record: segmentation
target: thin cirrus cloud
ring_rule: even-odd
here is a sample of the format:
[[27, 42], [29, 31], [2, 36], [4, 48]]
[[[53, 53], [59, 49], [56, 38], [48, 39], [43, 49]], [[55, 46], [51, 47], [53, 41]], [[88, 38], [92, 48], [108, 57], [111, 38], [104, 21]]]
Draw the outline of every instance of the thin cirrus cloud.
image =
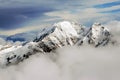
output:
[[94, 7], [101, 8], [112, 7], [113, 6], [120, 5], [120, 1], [117, 1], [108, 3], [97, 5]]
[[[65, 10], [61, 11], [57, 11], [45, 13], [47, 14], [45, 15], [57, 17], [67, 20], [65, 19], [72, 20], [70, 19], [75, 19], [85, 24], [87, 24], [87, 26], [91, 24], [96, 21], [102, 22], [104, 23], [110, 20], [117, 20], [115, 19], [119, 20], [118, 17], [120, 17], [119, 15], [120, 11], [119, 1], [115, 0], [101, 0], [103, 1], [97, 0], [93, 2], [94, 1], [90, 1], [88, 2], [87, 0], [85, 1], [84, 1], [80, 4], [82, 4], [82, 10], [80, 5], [78, 8], [77, 8], [70, 6], [72, 7], [71, 9], [67, 11]], [[106, 6], [101, 8], [99, 7], [95, 7], [97, 6]], [[60, 14], [65, 14], [63, 15]]]
[[[0, 28], [1, 34], [9, 35], [7, 34], [13, 31], [14, 31], [16, 35], [16, 31], [14, 30], [19, 30], [18, 33], [25, 31], [29, 31], [29, 27], [30, 25], [30, 31], [31, 29], [35, 30], [39, 28], [38, 27], [34, 27], [33, 25], [38, 26], [42, 25], [46, 23], [53, 22], [53, 23], [60, 20], [73, 20], [78, 21], [84, 24], [91, 24], [95, 21], [105, 22], [108, 20], [119, 20], [118, 17], [120, 17], [118, 14], [120, 13], [120, 5], [119, 7], [120, 1], [118, 0], [94, 0], [96, 1], [90, 0], [78, 0], [74, 1], [70, 0], [50, 0], [52, 1], [46, 0], [0, 0]], [[31, 28], [32, 25], [34, 28]], [[28, 29], [26, 29], [27, 27]]]

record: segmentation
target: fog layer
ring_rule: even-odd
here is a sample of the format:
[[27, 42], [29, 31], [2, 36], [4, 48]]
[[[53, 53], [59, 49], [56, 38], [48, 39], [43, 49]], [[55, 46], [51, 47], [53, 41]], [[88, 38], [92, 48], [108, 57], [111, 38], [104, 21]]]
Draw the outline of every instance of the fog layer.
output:
[[64, 47], [55, 51], [55, 53], [51, 53], [43, 54], [40, 53], [33, 56], [17, 65], [11, 66], [0, 70], [0, 80], [120, 80], [120, 75], [119, 77], [120, 71], [120, 53], [119, 55], [120, 50], [119, 47], [110, 47], [98, 48], [84, 47], [86, 46], [81, 47], [77, 47], [73, 46], [75, 47]]

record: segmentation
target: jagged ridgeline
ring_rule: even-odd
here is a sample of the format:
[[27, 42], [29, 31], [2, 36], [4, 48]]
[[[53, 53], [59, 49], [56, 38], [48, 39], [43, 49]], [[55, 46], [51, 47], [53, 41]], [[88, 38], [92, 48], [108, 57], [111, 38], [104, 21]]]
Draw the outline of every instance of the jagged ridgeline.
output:
[[95, 23], [91, 26], [93, 27], [86, 27], [81, 25], [77, 23], [66, 21], [62, 21], [64, 22], [59, 22], [54, 24], [52, 27], [48, 27], [41, 30], [41, 31], [35, 39], [31, 42], [29, 42], [23, 45], [17, 46], [10, 46], [6, 48], [4, 46], [3, 48], [0, 52], [0, 65], [3, 66], [14, 64], [16, 64], [22, 61], [27, 58], [29, 58], [29, 56], [35, 54], [39, 52], [46, 53], [50, 52], [56, 49], [56, 48], [60, 48], [67, 45], [73, 46], [74, 45], [80, 46], [83, 45], [92, 45], [96, 47], [103, 46], [107, 45], [108, 43], [112, 43], [111, 36], [111, 34], [107, 28], [103, 26], [99, 23]]

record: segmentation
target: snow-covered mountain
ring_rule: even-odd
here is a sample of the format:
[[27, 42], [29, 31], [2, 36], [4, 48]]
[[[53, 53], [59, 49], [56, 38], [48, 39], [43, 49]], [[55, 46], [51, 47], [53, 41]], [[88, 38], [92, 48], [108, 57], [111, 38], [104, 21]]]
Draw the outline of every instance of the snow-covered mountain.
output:
[[41, 49], [42, 47], [43, 51], [48, 52], [57, 48], [60, 47], [67, 45], [74, 45], [77, 41], [79, 37], [78, 32], [75, 30], [77, 29], [76, 26], [78, 27], [78, 25], [73, 24], [67, 21], [62, 21], [64, 22], [55, 23], [52, 28], [48, 30], [47, 28], [45, 32], [44, 30], [42, 34], [41, 32], [38, 36], [39, 37], [35, 39], [34, 42], [37, 42], [39, 45]]
[[51, 27], [42, 29], [40, 32], [33, 41], [27, 43], [22, 45], [17, 45], [15, 46], [9, 45], [6, 47], [4, 46], [0, 47], [0, 65], [4, 66], [13, 64], [18, 63], [22, 61], [27, 58], [29, 58], [29, 56], [38, 53], [36, 52], [40, 52], [44, 53], [52, 51], [56, 49], [56, 48], [60, 48], [64, 46], [70, 45], [70, 46], [74, 45], [78, 45], [78, 46], [86, 44], [88, 45], [92, 45], [96, 47], [100, 46], [104, 46], [111, 42], [111, 34], [107, 28], [103, 26], [99, 23], [94, 23], [90, 28], [83, 26], [80, 24], [72, 22], [66, 21], [61, 22], [56, 23]]
[[99, 23], [95, 23], [91, 26], [93, 27], [91, 27], [86, 31], [84, 31], [85, 34], [83, 36], [79, 35], [81, 36], [79, 41], [76, 43], [80, 45], [83, 44], [87, 44], [85, 43], [89, 44], [93, 44], [95, 47], [102, 46], [100, 45], [104, 46], [108, 44], [111, 39], [111, 34], [109, 30], [105, 27], [103, 26]]

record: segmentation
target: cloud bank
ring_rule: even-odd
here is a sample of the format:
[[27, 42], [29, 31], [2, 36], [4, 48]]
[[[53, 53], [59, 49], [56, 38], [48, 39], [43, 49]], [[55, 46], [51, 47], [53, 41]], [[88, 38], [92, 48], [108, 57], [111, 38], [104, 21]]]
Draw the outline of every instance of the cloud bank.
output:
[[119, 80], [120, 78], [119, 73], [120, 75], [120, 55], [119, 53], [120, 49], [115, 47], [101, 48], [97, 48], [97, 49], [83, 46], [85, 47], [66, 47], [59, 49], [54, 53], [46, 54], [40, 54], [42, 53], [33, 56], [27, 60], [23, 62], [18, 65], [13, 66], [3, 69], [1, 69], [0, 76], [0, 80], [34, 80], [32, 79], [39, 80]]

